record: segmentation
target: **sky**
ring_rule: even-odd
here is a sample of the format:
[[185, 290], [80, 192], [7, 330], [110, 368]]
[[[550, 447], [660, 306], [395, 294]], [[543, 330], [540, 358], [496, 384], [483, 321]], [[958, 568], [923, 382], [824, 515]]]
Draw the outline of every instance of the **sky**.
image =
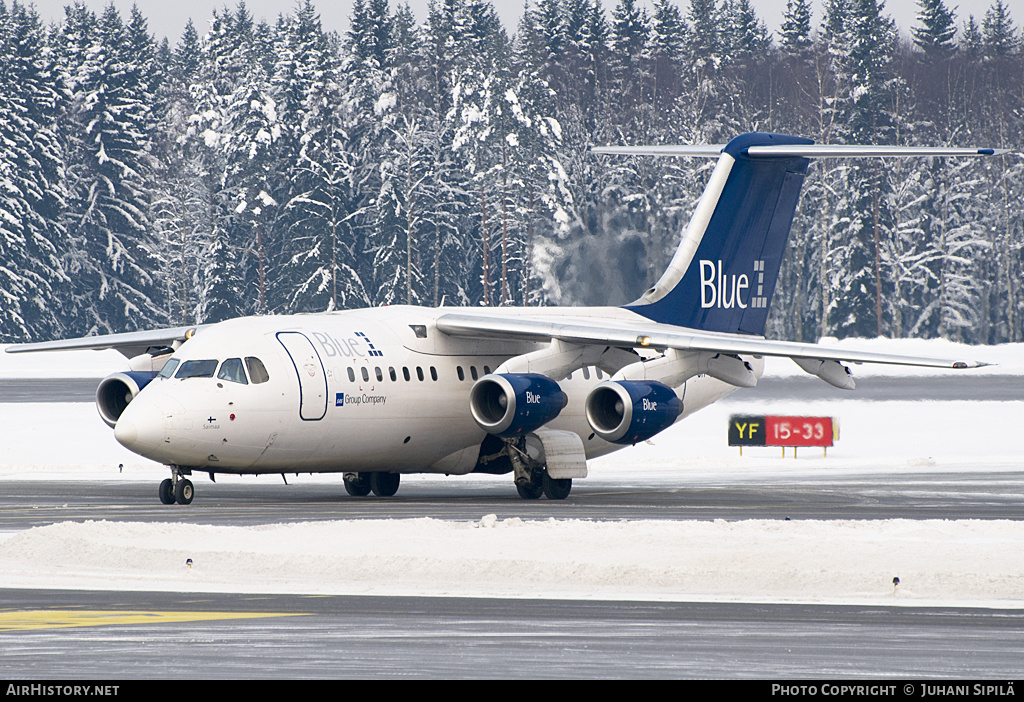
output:
[[[174, 3], [163, 0], [135, 0], [149, 22], [150, 30], [160, 38], [167, 36], [175, 44], [191, 16], [200, 34], [206, 31], [212, 7], [221, 6], [236, 7], [237, 1], [211, 3], [206, 0], [178, 0]], [[347, 30], [353, 0], [314, 0], [325, 28], [341, 32]], [[289, 14], [298, 3], [288, 0], [247, 0], [246, 5], [256, 18], [271, 21], [280, 14]], [[886, 9], [905, 33], [915, 24], [919, 9], [918, 0], [888, 0], [885, 4]], [[781, 23], [787, 0], [751, 0], [756, 11], [771, 31], [776, 31]], [[514, 31], [522, 14], [525, 0], [494, 0], [494, 4], [509, 31]], [[70, 3], [66, 0], [36, 0], [34, 3], [45, 21], [58, 21], [64, 16], [63, 7]], [[977, 3], [962, 3], [957, 11], [958, 24], [962, 24], [969, 10], [980, 21], [990, 2], [983, 0]], [[1024, 0], [1004, 0], [1015, 25], [1020, 28], [1024, 19]], [[429, 0], [409, 0], [410, 6], [420, 20], [425, 19]], [[126, 18], [133, 4], [132, 0], [112, 0]], [[85, 4], [100, 12], [110, 0], [84, 0]], [[814, 24], [820, 24], [822, 0], [812, 0], [814, 7]], [[602, 4], [609, 12], [617, 4], [617, 0], [604, 0]], [[677, 0], [684, 13], [688, 12], [690, 0]], [[957, 7], [956, 0], [947, 0], [947, 6]], [[390, 0], [393, 8], [399, 4], [399, 0]], [[640, 0], [644, 5], [651, 6], [650, 0]]]

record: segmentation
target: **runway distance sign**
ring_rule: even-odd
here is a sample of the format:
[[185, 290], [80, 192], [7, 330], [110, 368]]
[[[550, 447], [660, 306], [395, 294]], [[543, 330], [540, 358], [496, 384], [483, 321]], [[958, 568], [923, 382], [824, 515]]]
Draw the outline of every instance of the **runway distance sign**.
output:
[[764, 416], [732, 415], [729, 421], [728, 441], [730, 446], [763, 446], [802, 447], [809, 446], [828, 447], [833, 445], [837, 426], [831, 417]]

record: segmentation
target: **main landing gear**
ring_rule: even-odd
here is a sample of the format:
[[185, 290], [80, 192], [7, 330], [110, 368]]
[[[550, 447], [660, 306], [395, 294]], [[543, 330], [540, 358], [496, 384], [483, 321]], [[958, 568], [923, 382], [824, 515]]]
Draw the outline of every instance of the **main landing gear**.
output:
[[525, 441], [521, 439], [517, 442], [513, 441], [506, 441], [507, 453], [513, 467], [514, 480], [518, 494], [522, 499], [533, 500], [539, 499], [542, 495], [551, 500], [562, 500], [567, 498], [571, 490], [572, 484], [572, 478], [557, 479], [551, 477], [548, 473], [546, 463], [530, 456], [526, 449]]
[[551, 500], [562, 500], [567, 498], [570, 493], [572, 485], [572, 478], [559, 479], [551, 478], [544, 468], [537, 470], [533, 470], [529, 476], [521, 476], [517, 473], [515, 481], [517, 492], [521, 498], [529, 500], [539, 499], [542, 495]]
[[346, 491], [350, 496], [362, 497], [368, 495], [371, 491], [375, 495], [381, 497], [390, 497], [396, 494], [400, 484], [400, 474], [385, 472], [360, 472], [358, 473], [345, 473], [343, 479]]
[[167, 505], [176, 503], [183, 505], [187, 505], [192, 502], [194, 495], [194, 487], [191, 481], [183, 476], [179, 469], [172, 467], [172, 477], [164, 480], [159, 485], [158, 492], [161, 503]]

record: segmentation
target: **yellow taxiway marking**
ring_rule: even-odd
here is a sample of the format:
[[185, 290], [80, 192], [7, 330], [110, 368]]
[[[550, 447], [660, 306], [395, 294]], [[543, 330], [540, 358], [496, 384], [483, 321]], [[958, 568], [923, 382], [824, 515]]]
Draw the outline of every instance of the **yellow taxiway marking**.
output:
[[5, 631], [133, 624], [207, 621], [295, 616], [306, 616], [302, 613], [213, 612], [195, 611], [135, 611], [113, 610], [27, 610], [25, 611], [0, 611], [0, 632]]

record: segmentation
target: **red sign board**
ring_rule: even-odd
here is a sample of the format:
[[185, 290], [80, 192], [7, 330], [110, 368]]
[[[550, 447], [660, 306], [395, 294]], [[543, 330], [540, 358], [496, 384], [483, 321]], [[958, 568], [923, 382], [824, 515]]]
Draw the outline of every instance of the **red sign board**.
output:
[[730, 418], [729, 435], [729, 446], [772, 446], [791, 447], [814, 446], [827, 447], [832, 446], [835, 438], [835, 426], [831, 417], [771, 416], [746, 416], [738, 415]]
[[832, 418], [825, 417], [765, 416], [766, 445], [773, 446], [815, 446], [828, 447], [833, 445], [833, 427]]

